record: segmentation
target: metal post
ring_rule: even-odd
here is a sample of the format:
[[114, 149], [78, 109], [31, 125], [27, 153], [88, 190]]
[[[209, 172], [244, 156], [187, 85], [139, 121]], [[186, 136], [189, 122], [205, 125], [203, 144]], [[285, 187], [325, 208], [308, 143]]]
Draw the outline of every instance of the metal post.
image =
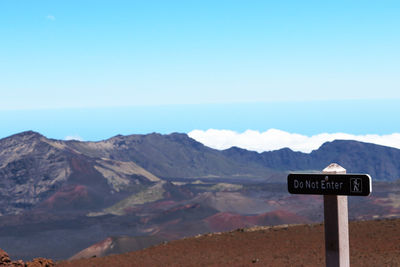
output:
[[[324, 195], [324, 214], [325, 236], [326, 266], [329, 267], [346, 267], [350, 266], [349, 251], [348, 215], [348, 209], [347, 196], [328, 195]], [[336, 163], [332, 163], [322, 171], [323, 173], [330, 174], [345, 174], [346, 170]]]

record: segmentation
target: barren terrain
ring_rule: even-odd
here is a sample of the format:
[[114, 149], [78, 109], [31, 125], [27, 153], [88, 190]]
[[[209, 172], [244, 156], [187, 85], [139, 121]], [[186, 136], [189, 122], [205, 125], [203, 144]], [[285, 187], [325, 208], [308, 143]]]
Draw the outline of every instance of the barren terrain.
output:
[[[322, 224], [311, 224], [309, 225], [286, 225], [271, 227], [257, 227], [245, 229], [239, 229], [231, 232], [208, 234], [170, 242], [155, 246], [139, 251], [97, 258], [58, 262], [57, 266], [63, 267], [72, 266], [179, 266], [288, 266], [323, 266], [325, 257], [324, 246], [324, 232]], [[396, 219], [350, 222], [350, 261], [352, 266], [400, 266], [400, 220]]]

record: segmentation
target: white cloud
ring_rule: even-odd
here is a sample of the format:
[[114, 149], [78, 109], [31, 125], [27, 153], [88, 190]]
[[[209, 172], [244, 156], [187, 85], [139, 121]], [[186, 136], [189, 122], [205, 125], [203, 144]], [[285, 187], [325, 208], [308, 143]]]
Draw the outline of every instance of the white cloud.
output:
[[342, 140], [353, 140], [371, 143], [398, 148], [400, 149], [400, 134], [396, 133], [388, 135], [355, 135], [343, 133], [322, 133], [317, 135], [309, 136], [272, 129], [262, 132], [251, 130], [247, 130], [243, 133], [239, 133], [229, 130], [222, 130], [210, 129], [206, 131], [200, 130], [194, 130], [188, 133], [190, 137], [207, 146], [217, 149], [226, 149], [235, 146], [246, 149], [259, 152], [276, 150], [287, 147], [295, 151], [299, 151], [308, 153], [320, 147], [323, 143], [339, 139]]
[[48, 15], [47, 14], [46, 19], [54, 21], [56, 19], [54, 15]]
[[83, 141], [83, 138], [77, 135], [70, 135], [72, 136], [67, 136], [64, 138], [66, 141], [73, 140], [79, 141]]

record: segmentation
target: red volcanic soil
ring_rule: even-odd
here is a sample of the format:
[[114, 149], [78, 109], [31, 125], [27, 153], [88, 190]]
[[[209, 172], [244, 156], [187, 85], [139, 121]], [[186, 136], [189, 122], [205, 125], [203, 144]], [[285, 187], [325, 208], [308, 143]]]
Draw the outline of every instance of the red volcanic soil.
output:
[[218, 213], [205, 219], [209, 226], [213, 231], [228, 231], [232, 229], [255, 226], [258, 225], [277, 225], [285, 223], [295, 224], [304, 223], [309, 223], [311, 222], [307, 219], [292, 213], [280, 210], [275, 211], [257, 215], [247, 216], [225, 212]]
[[74, 204], [78, 205], [83, 201], [88, 199], [88, 194], [87, 189], [85, 186], [81, 185], [76, 185], [72, 186], [72, 185], [64, 188], [57, 192], [47, 199], [41, 204], [41, 207], [45, 207], [50, 209], [64, 207], [68, 207], [73, 205]]
[[[324, 266], [325, 262], [323, 224], [315, 225], [304, 225], [265, 227], [259, 227], [247, 229], [240, 229], [230, 232], [209, 234], [170, 242], [139, 251], [118, 255], [97, 258], [59, 262], [57, 266], [143, 266]], [[350, 222], [350, 260], [351, 266], [400, 266], [400, 219], [393, 220]]]

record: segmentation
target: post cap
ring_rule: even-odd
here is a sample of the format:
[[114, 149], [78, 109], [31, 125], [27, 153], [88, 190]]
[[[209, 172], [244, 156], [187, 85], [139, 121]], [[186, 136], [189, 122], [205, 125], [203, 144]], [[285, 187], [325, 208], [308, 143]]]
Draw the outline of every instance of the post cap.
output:
[[323, 168], [323, 173], [338, 174], [344, 174], [346, 173], [346, 169], [339, 165], [340, 164], [335, 163], [331, 163], [331, 164], [324, 169]]

